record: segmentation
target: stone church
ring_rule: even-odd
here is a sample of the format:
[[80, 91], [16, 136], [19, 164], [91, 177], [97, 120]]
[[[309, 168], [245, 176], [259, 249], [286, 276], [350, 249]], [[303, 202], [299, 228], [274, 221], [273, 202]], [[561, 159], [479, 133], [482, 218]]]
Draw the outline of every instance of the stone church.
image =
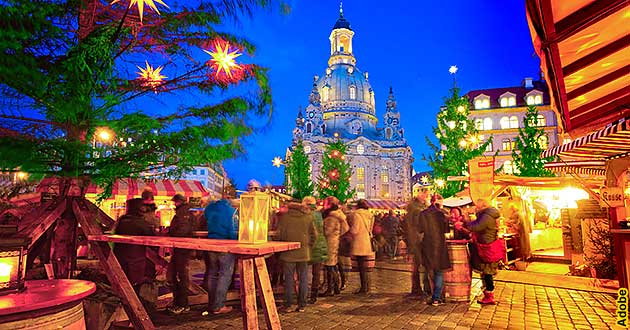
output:
[[302, 140], [312, 165], [311, 174], [315, 183], [321, 171], [323, 152], [327, 143], [334, 139], [341, 139], [348, 147], [347, 156], [352, 165], [351, 186], [356, 189], [356, 198], [376, 200], [407, 201], [411, 196], [412, 151], [406, 141], [394, 95], [391, 86], [385, 105], [383, 124], [379, 125], [376, 110], [375, 94], [370, 84], [368, 72], [362, 72], [356, 65], [356, 59], [353, 52], [353, 32], [340, 7], [340, 15], [330, 34], [330, 55], [327, 68], [322, 76], [315, 76], [308, 105], [304, 110], [300, 107], [293, 133], [293, 143], [287, 152], [287, 157], [298, 140]]

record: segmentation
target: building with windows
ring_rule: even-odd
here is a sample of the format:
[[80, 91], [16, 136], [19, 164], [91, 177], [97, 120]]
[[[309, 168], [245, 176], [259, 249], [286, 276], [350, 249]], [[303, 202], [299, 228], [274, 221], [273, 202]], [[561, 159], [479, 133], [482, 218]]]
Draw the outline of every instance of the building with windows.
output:
[[183, 180], [194, 180], [199, 181], [210, 195], [214, 198], [222, 198], [223, 190], [225, 186], [229, 185], [229, 179], [221, 163], [215, 165], [195, 166], [193, 170], [183, 174], [181, 178]]
[[485, 140], [492, 136], [493, 140], [486, 150], [484, 156], [492, 156], [498, 151], [495, 161], [495, 169], [503, 167], [503, 174], [513, 174], [515, 169], [512, 159], [512, 151], [515, 146], [515, 140], [519, 134], [518, 128], [523, 126], [524, 119], [529, 105], [536, 105], [539, 113], [536, 123], [537, 126], [544, 128], [545, 135], [540, 138], [543, 148], [559, 145], [567, 141], [559, 141], [557, 117], [550, 105], [550, 99], [545, 81], [535, 81], [531, 78], [525, 78], [520, 86], [469, 91], [466, 96], [471, 100], [472, 106], [469, 117], [474, 121], [476, 128], [480, 131], [481, 137]]
[[[323, 152], [327, 143], [333, 139], [341, 139], [348, 147], [347, 156], [352, 165], [353, 174], [351, 180], [351, 186], [356, 189], [356, 198], [392, 200], [399, 201], [407, 200], [411, 195], [412, 151], [405, 138], [393, 92], [390, 88], [383, 117], [383, 126], [379, 126], [376, 111], [375, 93], [370, 84], [368, 73], [357, 68], [353, 48], [354, 33], [340, 8], [340, 14], [330, 34], [330, 55], [327, 68], [322, 76], [315, 76], [307, 108], [299, 110], [293, 134], [293, 146], [301, 139], [312, 165], [311, 172], [312, 178], [315, 183], [321, 172]], [[291, 146], [287, 151], [287, 157], [291, 152]]]

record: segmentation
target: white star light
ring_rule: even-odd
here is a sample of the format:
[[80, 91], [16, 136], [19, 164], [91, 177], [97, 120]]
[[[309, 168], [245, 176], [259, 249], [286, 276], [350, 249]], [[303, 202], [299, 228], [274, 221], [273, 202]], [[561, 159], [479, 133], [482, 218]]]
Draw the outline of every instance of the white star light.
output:
[[452, 74], [455, 74], [458, 70], [457, 66], [453, 65], [449, 68], [449, 72]]

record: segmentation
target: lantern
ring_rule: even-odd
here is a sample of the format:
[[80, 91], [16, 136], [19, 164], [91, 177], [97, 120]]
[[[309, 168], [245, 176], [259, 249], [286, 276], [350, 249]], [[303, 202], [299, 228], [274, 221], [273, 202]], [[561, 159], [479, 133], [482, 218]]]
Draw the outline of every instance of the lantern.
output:
[[267, 242], [268, 227], [270, 211], [270, 198], [268, 194], [256, 191], [251, 191], [253, 192], [244, 193], [240, 196], [239, 219], [239, 234], [238, 238], [240, 242], [251, 243], [263, 243]]
[[0, 295], [5, 294], [18, 292], [24, 289], [24, 285], [26, 254], [27, 240], [23, 238], [8, 238], [3, 236], [17, 231], [17, 226], [0, 226]]

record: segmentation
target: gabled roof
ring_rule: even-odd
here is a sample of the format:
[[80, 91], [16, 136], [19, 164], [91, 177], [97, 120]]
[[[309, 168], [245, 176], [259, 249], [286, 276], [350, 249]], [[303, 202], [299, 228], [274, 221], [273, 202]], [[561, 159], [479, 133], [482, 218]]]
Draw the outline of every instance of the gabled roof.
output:
[[472, 103], [476, 97], [482, 94], [488, 96], [490, 99], [490, 108], [501, 108], [499, 97], [508, 92], [514, 94], [516, 98], [516, 106], [520, 107], [527, 106], [526, 101], [526, 95], [532, 91], [537, 90], [543, 93], [543, 104], [549, 104], [550, 102], [547, 85], [542, 81], [532, 81], [533, 88], [528, 88], [521, 86], [499, 88], [483, 89], [470, 91], [466, 95]]

